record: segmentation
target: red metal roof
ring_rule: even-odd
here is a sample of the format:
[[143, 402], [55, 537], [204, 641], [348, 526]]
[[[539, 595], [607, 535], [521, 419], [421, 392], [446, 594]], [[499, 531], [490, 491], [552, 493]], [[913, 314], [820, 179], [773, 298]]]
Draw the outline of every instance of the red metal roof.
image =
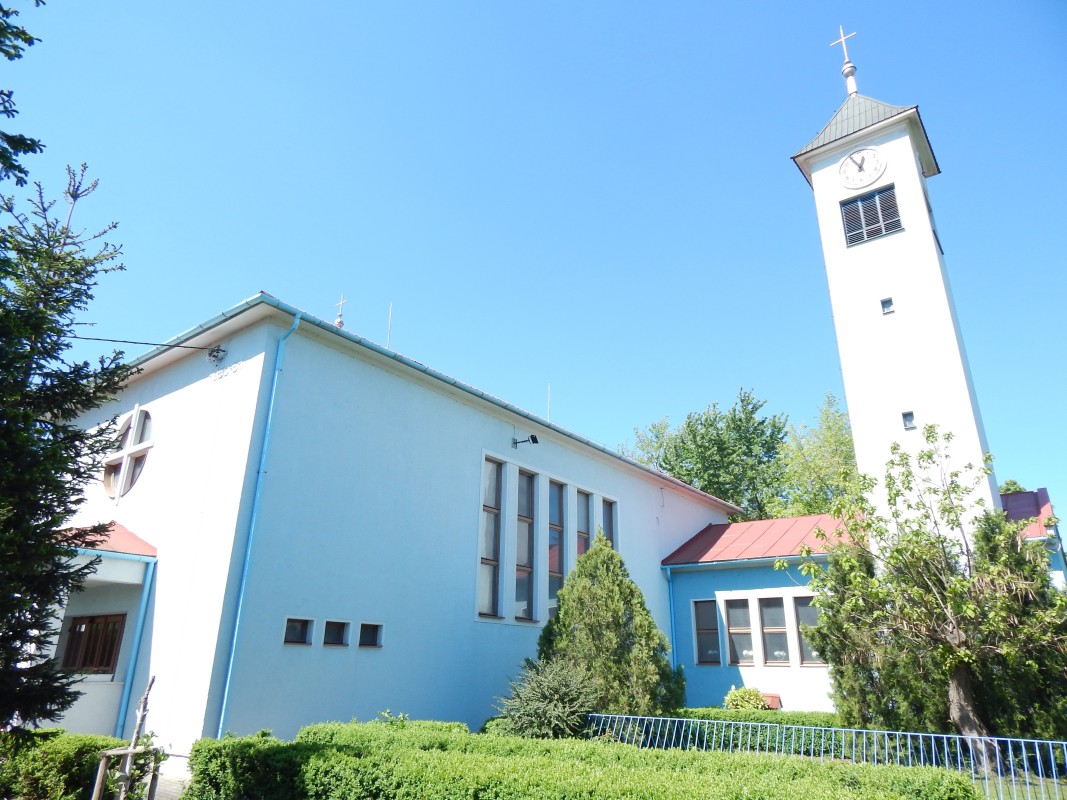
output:
[[1035, 491], [1001, 494], [1001, 501], [1004, 512], [1009, 520], [1020, 521], [1033, 518], [1034, 520], [1022, 532], [1025, 539], [1046, 538], [1049, 532], [1044, 523], [1053, 515], [1053, 508], [1046, 488], [1040, 488]]
[[157, 549], [153, 546], [133, 533], [128, 529], [114, 521], [111, 521], [105, 539], [101, 540], [93, 549], [104, 551], [144, 556], [157, 557]]
[[709, 525], [663, 560], [662, 564], [666, 566], [701, 563], [726, 562], [751, 559], [785, 557], [799, 555], [802, 546], [806, 544], [816, 551], [824, 550], [823, 542], [814, 535], [820, 529], [829, 533], [841, 527], [839, 520], [828, 514]]

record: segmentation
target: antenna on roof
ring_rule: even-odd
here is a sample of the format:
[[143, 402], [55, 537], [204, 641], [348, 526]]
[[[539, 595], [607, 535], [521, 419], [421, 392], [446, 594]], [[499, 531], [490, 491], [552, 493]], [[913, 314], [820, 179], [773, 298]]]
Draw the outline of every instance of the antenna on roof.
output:
[[346, 302], [348, 302], [342, 293], [339, 303], [337, 304], [338, 312], [337, 316], [333, 324], [337, 329], [344, 329], [343, 314], [343, 307]]
[[391, 343], [392, 312], [393, 305], [390, 301], [389, 308], [387, 330], [387, 338], [386, 349], [391, 349], [390, 343]]
[[857, 34], [855, 32], [845, 35], [843, 32], [843, 26], [839, 26], [840, 38], [831, 43], [830, 46], [841, 44], [844, 56], [844, 64], [842, 68], [842, 74], [846, 81], [846, 88], [850, 96], [857, 93], [857, 85], [855, 79], [856, 67], [850, 60], [848, 56], [846, 40]]

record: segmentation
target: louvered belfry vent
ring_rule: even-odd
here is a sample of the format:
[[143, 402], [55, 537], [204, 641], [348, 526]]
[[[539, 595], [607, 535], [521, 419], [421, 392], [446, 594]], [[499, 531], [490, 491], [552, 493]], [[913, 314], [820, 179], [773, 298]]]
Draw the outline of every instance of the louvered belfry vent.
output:
[[847, 244], [851, 246], [880, 236], [898, 231], [902, 229], [895, 193], [895, 187], [891, 185], [864, 195], [842, 202], [841, 206]]

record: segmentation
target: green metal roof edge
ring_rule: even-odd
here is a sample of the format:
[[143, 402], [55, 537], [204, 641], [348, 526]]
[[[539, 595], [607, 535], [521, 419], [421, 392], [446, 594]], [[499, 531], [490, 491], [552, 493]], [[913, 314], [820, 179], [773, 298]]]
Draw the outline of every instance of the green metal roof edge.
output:
[[[913, 110], [917, 110], [918, 106], [894, 106], [857, 93], [848, 97], [842, 104], [816, 137], [791, 158], [795, 159], [805, 154], [835, 142], [880, 123]], [[855, 117], [866, 117], [861, 124], [853, 127]], [[850, 106], [857, 106], [861, 103], [866, 104], [857, 114]], [[836, 125], [841, 125], [840, 130], [833, 130]]]

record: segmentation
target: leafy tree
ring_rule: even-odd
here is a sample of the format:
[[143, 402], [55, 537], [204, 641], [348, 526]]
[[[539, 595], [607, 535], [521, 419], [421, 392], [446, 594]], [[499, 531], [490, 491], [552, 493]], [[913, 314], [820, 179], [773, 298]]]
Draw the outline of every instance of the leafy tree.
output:
[[1067, 735], [1067, 706], [1061, 697], [1067, 670], [1067, 594], [1052, 587], [1044, 543], [1023, 541], [1019, 525], [970, 505], [971, 492], [985, 477], [985, 470], [953, 469], [947, 450], [952, 438], [929, 426], [924, 430], [926, 447], [912, 457], [895, 445], [885, 478], [891, 518], [879, 518], [868, 501], [844, 499], [834, 511], [846, 524], [831, 548], [826, 568], [809, 558], [802, 566], [816, 592], [821, 614], [818, 626], [810, 632], [812, 643], [829, 662], [838, 709], [848, 723], [943, 729], [948, 725], [965, 735]]
[[1010, 494], [1027, 492], [1028, 490], [1015, 480], [1013, 479], [1008, 479], [999, 487], [998, 491], [1002, 494]]
[[64, 221], [57, 220], [39, 185], [28, 214], [19, 212], [12, 197], [0, 197], [0, 212], [8, 223], [0, 229], [0, 415], [0, 593], [0, 727], [55, 719], [77, 699], [71, 676], [62, 675], [47, 655], [56, 630], [56, 610], [71, 592], [77, 590], [95, 565], [75, 566], [71, 561], [77, 549], [94, 545], [102, 534], [102, 526], [73, 530], [62, 530], [82, 501], [82, 488], [98, 475], [102, 455], [115, 446], [112, 427], [86, 431], [75, 423], [80, 414], [113, 398], [131, 373], [117, 352], [95, 364], [67, 359], [76, 314], [86, 308], [99, 275], [118, 268], [119, 249], [102, 239], [114, 226], [94, 235], [77, 234], [69, 226], [76, 205], [95, 189], [96, 182], [86, 183], [84, 166], [80, 172], [69, 169], [65, 197], [71, 207]]
[[[19, 187], [26, 183], [27, 171], [19, 161], [19, 156], [41, 152], [44, 146], [37, 140], [23, 135], [0, 131], [0, 180], [13, 177]], [[38, 40], [14, 21], [19, 11], [0, 4], [0, 54], [10, 62], [21, 58], [26, 48], [31, 46]], [[0, 89], [0, 115], [10, 119], [17, 115], [12, 90]], [[35, 6], [43, 5], [43, 0], [34, 0]]]
[[828, 392], [819, 411], [818, 422], [814, 427], [790, 425], [786, 438], [778, 454], [781, 471], [781, 494], [768, 503], [772, 516], [783, 517], [830, 513], [835, 502], [858, 492], [858, 475], [851, 431], [847, 412], [840, 407], [835, 396]]
[[733, 407], [723, 412], [714, 402], [701, 412], [692, 412], [676, 430], [670, 430], [666, 418], [652, 424], [645, 432], [635, 429], [636, 444], [633, 450], [621, 448], [622, 454], [661, 470], [701, 490], [744, 508], [734, 519], [763, 519], [771, 516], [771, 508], [782, 487], [781, 465], [777, 458], [786, 435], [787, 421], [785, 415], [763, 416], [759, 414], [767, 401], [756, 399], [752, 391], [741, 389]]
[[684, 706], [685, 682], [680, 668], [673, 669], [668, 658], [669, 645], [666, 637], [657, 627], [646, 605], [641, 591], [631, 579], [621, 557], [599, 531], [592, 547], [579, 558], [558, 593], [558, 613], [543, 629], [538, 644], [538, 659], [543, 663], [557, 660], [588, 672], [596, 697], [595, 711], [649, 716]]
[[512, 692], [510, 697], [501, 699], [500, 710], [503, 715], [502, 733], [535, 738], [565, 738], [579, 736], [584, 729], [587, 715], [596, 709], [597, 694], [590, 674], [583, 667], [558, 658], [545, 661], [526, 660], [522, 674], [519, 679], [510, 683]]

